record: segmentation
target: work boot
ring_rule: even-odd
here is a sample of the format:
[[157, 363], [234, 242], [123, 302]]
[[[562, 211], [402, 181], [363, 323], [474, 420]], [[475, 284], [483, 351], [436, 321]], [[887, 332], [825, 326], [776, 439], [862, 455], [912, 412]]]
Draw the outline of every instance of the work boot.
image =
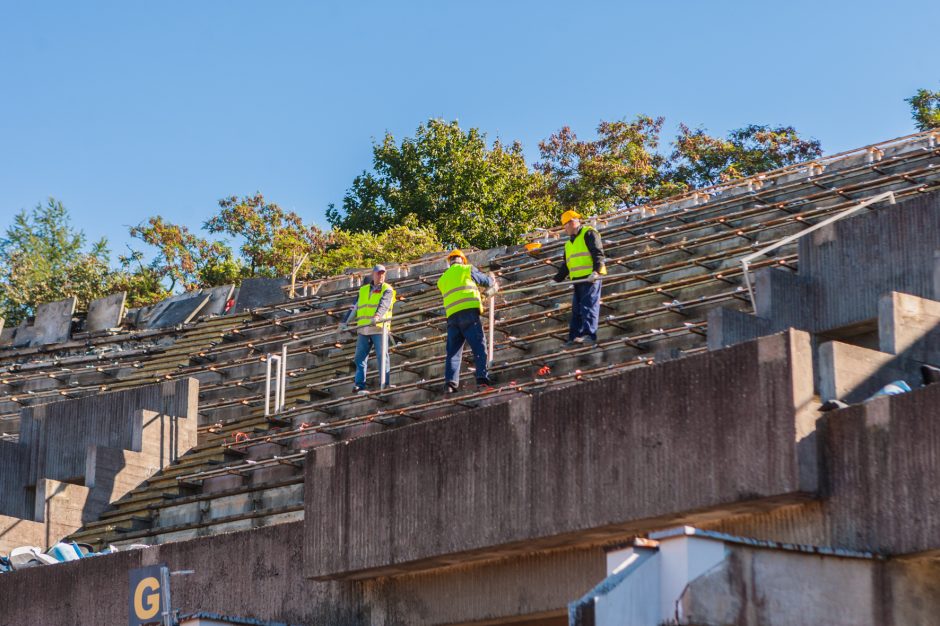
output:
[[563, 346], [567, 348], [577, 347], [585, 342], [585, 337], [581, 336], [573, 338], [564, 343]]
[[490, 376], [486, 378], [482, 379], [477, 379], [477, 387], [478, 391], [485, 391], [492, 390], [496, 382], [494, 378]]
[[368, 393], [368, 389], [363, 385], [362, 386], [358, 385], [354, 385], [352, 392], [354, 394], [366, 394]]
[[446, 382], [444, 389], [444, 393], [448, 395], [457, 393], [459, 389], [459, 385], [451, 382]]

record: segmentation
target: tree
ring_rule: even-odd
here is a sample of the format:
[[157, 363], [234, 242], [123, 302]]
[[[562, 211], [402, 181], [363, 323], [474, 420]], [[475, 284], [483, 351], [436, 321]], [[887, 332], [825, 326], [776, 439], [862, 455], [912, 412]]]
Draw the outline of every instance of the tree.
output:
[[283, 209], [276, 204], [265, 201], [261, 193], [242, 198], [232, 196], [219, 201], [220, 211], [203, 225], [209, 233], [224, 233], [242, 239], [240, 250], [247, 268], [246, 276], [265, 276], [272, 277], [288, 275], [304, 255], [311, 255], [324, 251], [330, 240], [329, 236], [316, 226], [305, 224], [298, 214]]
[[657, 151], [664, 119], [640, 115], [633, 121], [602, 121], [596, 129], [597, 140], [580, 140], [567, 125], [539, 144], [541, 160], [535, 167], [548, 179], [550, 192], [563, 207], [576, 209], [585, 214], [610, 210], [616, 207], [636, 205], [683, 191], [682, 187], [675, 186], [667, 177], [668, 159]]
[[680, 123], [678, 136], [675, 142], [670, 165], [672, 169], [670, 176], [675, 184], [691, 188], [705, 187], [817, 158], [822, 154], [820, 142], [813, 139], [802, 139], [794, 127], [782, 126], [750, 125], [730, 132], [727, 138], [719, 138], [711, 136], [701, 129], [692, 130]]
[[108, 294], [112, 275], [106, 239], [102, 238], [86, 248], [85, 233], [71, 226], [68, 212], [61, 202], [51, 198], [45, 205], [39, 204], [30, 212], [23, 210], [14, 216], [13, 223], [0, 241], [0, 314], [9, 325], [17, 324], [35, 313], [35, 305], [76, 295], [79, 308], [86, 308], [89, 301]]
[[443, 251], [443, 246], [430, 226], [419, 226], [415, 217], [412, 215], [407, 217], [404, 225], [394, 226], [379, 234], [365, 233], [353, 233], [341, 230], [333, 230], [333, 243], [322, 253], [314, 257], [311, 264], [314, 275], [324, 277], [338, 274], [349, 268], [366, 268], [378, 263], [404, 263], [418, 258], [426, 254]]
[[457, 122], [432, 119], [418, 127], [414, 138], [406, 138], [399, 144], [390, 133], [373, 146], [373, 171], [359, 174], [345, 195], [341, 211], [331, 204], [326, 216], [334, 228], [353, 233], [380, 233], [396, 226], [404, 225], [411, 215], [419, 223], [434, 229], [439, 240], [448, 246], [475, 246], [481, 248], [517, 243], [525, 232], [554, 222], [554, 204], [546, 190], [544, 177], [528, 170], [519, 142], [505, 146], [498, 139], [489, 145], [484, 134], [474, 127], [464, 132]]
[[132, 252], [132, 256], [120, 258], [125, 269], [135, 261], [138, 265], [137, 271], [144, 279], [145, 286], [153, 278], [169, 280], [168, 291], [172, 292], [178, 283], [184, 290], [189, 290], [238, 282], [243, 273], [241, 264], [234, 257], [231, 248], [222, 242], [208, 240], [191, 233], [187, 227], [166, 222], [161, 216], [150, 217], [147, 223], [129, 228], [131, 236], [157, 248], [157, 254], [145, 270], [140, 252]]
[[919, 89], [914, 95], [904, 100], [911, 106], [912, 117], [915, 123], [916, 128], [920, 131], [924, 131], [936, 128], [940, 128], [940, 91], [932, 91], [925, 89]]

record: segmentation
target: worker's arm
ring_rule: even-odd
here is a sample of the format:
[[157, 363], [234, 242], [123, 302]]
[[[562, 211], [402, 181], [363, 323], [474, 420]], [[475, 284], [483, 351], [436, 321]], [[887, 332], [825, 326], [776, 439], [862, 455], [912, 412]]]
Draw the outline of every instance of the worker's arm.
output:
[[597, 230], [592, 229], [585, 234], [584, 241], [592, 257], [593, 265], [593, 271], [602, 275], [606, 274], [606, 260], [604, 254], [603, 246], [600, 234]]
[[393, 304], [392, 289], [386, 289], [381, 298], [377, 306], [375, 314], [375, 319], [380, 319], [383, 317]]
[[487, 275], [478, 270], [476, 267], [471, 267], [471, 278], [476, 284], [485, 288], [491, 287], [493, 283], [492, 279]]

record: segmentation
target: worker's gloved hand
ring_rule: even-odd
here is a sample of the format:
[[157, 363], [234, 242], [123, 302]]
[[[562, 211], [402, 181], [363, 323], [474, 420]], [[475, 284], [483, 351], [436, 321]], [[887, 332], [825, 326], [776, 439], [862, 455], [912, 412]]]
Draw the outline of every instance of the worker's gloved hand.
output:
[[373, 316], [371, 321], [374, 325], [378, 325], [380, 322], [381, 321], [379, 317], [377, 316]]
[[588, 278], [589, 282], [595, 282], [599, 280], [600, 280], [601, 276], [598, 272], [592, 272]]
[[606, 276], [608, 272], [607, 271], [606, 265], [601, 265], [598, 271], [596, 272], [601, 276]]
[[337, 328], [337, 332], [341, 333], [346, 332], [348, 331], [348, 327], [346, 323], [342, 322], [338, 324]]

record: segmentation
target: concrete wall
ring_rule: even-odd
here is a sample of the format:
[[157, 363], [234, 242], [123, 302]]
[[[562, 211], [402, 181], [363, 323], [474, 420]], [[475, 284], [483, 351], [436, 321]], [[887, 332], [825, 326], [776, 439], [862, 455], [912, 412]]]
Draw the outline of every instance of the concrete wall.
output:
[[824, 462], [820, 480], [823, 499], [818, 502], [785, 507], [775, 511], [726, 519], [705, 527], [733, 534], [778, 541], [808, 543], [894, 555], [915, 554], [940, 550], [940, 509], [936, 506], [940, 493], [936, 478], [940, 473], [940, 424], [937, 419], [937, 408], [940, 404], [940, 385], [932, 385], [906, 394], [880, 398], [828, 414], [819, 423], [818, 435]]
[[816, 460], [809, 339], [804, 333], [793, 332], [764, 338], [723, 351], [691, 357], [505, 403], [313, 450], [308, 455], [305, 492], [307, 529], [305, 573], [313, 578], [356, 577], [426, 568], [533, 549], [595, 542], [659, 524], [707, 518], [769, 500], [784, 501], [808, 497], [816, 488]]
[[0, 535], [0, 553], [26, 543], [44, 547], [79, 528], [83, 523], [96, 519], [106, 507], [196, 445], [198, 382], [195, 378], [175, 381], [28, 408], [22, 412], [22, 427], [19, 443], [0, 442]]
[[743, 319], [738, 316], [714, 314], [709, 319], [709, 348], [716, 349], [791, 327], [818, 333], [860, 324], [877, 318], [880, 297], [893, 291], [936, 300], [940, 299], [940, 259], [935, 255], [940, 248], [940, 193], [930, 193], [909, 199], [896, 205], [886, 205], [874, 211], [867, 211], [825, 227], [799, 240], [799, 270], [797, 274], [781, 269], [764, 269], [755, 275], [755, 316]]
[[605, 575], [604, 551], [598, 548], [526, 555], [519, 558], [400, 577], [362, 582], [316, 582], [303, 578], [300, 565], [303, 539], [302, 521], [170, 544], [51, 566], [45, 566], [0, 576], [0, 626], [99, 624], [127, 624], [128, 569], [165, 562], [172, 570], [195, 570], [193, 575], [172, 577], [173, 606], [188, 611], [207, 611], [290, 623], [386, 626], [474, 622], [484, 620], [539, 615], [564, 616], [567, 601], [583, 594]]

